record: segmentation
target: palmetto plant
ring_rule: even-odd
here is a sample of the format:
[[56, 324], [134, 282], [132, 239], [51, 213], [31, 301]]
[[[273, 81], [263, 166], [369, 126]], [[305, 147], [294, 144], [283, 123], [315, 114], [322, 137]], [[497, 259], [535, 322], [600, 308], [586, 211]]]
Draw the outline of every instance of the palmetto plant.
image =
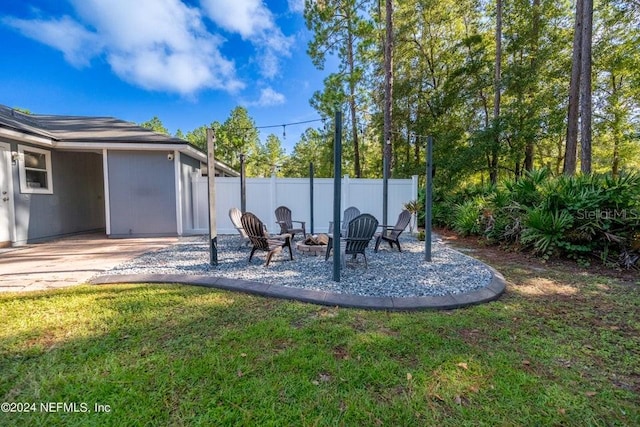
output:
[[482, 197], [478, 197], [454, 206], [454, 213], [453, 226], [454, 230], [463, 235], [481, 234], [482, 230], [481, 215], [483, 207], [486, 203]]
[[538, 207], [536, 207], [528, 210], [521, 235], [521, 243], [532, 246], [534, 252], [541, 254], [544, 257], [548, 257], [554, 254], [562, 243], [566, 232], [573, 225], [573, 218], [567, 211], [551, 211]]
[[542, 169], [526, 172], [523, 177], [516, 181], [505, 181], [503, 185], [506, 190], [511, 194], [512, 200], [526, 206], [532, 206], [538, 204], [542, 198], [541, 189], [545, 182], [550, 177], [550, 173], [548, 169]]
[[421, 208], [420, 204], [418, 200], [413, 200], [404, 204], [403, 207], [412, 214], [412, 221], [410, 221], [409, 225], [410, 229], [409, 231], [412, 235], [413, 233], [414, 225], [417, 220], [417, 215]]
[[508, 179], [495, 187], [471, 186], [454, 194], [441, 195], [434, 207], [434, 221], [452, 228], [464, 235], [485, 235], [491, 242], [512, 244], [520, 242], [545, 258], [558, 253], [585, 263], [590, 257], [599, 258], [609, 264], [616, 264], [627, 267], [639, 263], [640, 249], [632, 247], [640, 235], [640, 173], [621, 173], [617, 178], [607, 174], [598, 174], [552, 177], [548, 170], [529, 171], [517, 181]]

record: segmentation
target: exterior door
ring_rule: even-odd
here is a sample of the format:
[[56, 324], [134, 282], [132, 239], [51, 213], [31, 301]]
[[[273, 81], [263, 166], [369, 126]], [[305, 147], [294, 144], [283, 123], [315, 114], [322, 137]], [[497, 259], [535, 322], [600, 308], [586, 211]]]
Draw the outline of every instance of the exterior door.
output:
[[11, 246], [13, 222], [13, 204], [12, 195], [11, 155], [10, 146], [5, 143], [0, 143], [0, 247], [4, 247]]

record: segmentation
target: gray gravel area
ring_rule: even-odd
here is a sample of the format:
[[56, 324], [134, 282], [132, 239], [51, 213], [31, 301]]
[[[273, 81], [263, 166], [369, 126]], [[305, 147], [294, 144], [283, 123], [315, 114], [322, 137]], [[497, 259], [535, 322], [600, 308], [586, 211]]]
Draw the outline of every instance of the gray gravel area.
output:
[[177, 243], [162, 249], [144, 254], [101, 274], [105, 275], [122, 274], [185, 274], [218, 276], [313, 290], [355, 295], [398, 297], [437, 296], [469, 292], [487, 286], [492, 276], [491, 270], [482, 263], [449, 247], [435, 235], [432, 245], [432, 262], [424, 261], [424, 244], [410, 235], [401, 240], [403, 253], [391, 249], [383, 243], [378, 253], [373, 252], [374, 240], [367, 251], [368, 268], [365, 268], [362, 255], [354, 263], [349, 256], [346, 267], [342, 269], [340, 282], [334, 282], [332, 260], [325, 261], [324, 256], [306, 256], [297, 252], [293, 243], [294, 259], [290, 262], [288, 250], [274, 256], [269, 266], [264, 266], [266, 252], [256, 252], [251, 263], [247, 262], [250, 250], [247, 246], [239, 248], [240, 238], [236, 235], [218, 236], [218, 252], [219, 264], [214, 267], [209, 264], [209, 245], [207, 236], [182, 237]]

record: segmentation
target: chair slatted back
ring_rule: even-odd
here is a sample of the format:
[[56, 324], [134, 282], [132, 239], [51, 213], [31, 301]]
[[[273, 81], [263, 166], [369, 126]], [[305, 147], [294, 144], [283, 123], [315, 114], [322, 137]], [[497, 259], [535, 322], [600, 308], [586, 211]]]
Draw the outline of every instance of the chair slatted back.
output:
[[246, 232], [245, 232], [243, 227], [241, 221], [242, 212], [238, 208], [234, 207], [229, 210], [229, 216], [232, 223], [234, 227], [241, 235], [241, 236], [245, 238], [248, 237]]
[[392, 239], [397, 239], [399, 235], [403, 232], [409, 223], [411, 219], [411, 213], [407, 210], [403, 210], [399, 215], [397, 222], [393, 229], [389, 233], [389, 237], [394, 238]]
[[275, 211], [276, 220], [281, 224], [283, 234], [287, 230], [293, 228], [292, 219], [292, 215], [291, 211], [288, 207], [284, 206], [279, 206]]
[[360, 214], [359, 208], [351, 206], [353, 207], [349, 207], [344, 211], [343, 216], [343, 220], [341, 230], [341, 235], [345, 236], [346, 235], [348, 226], [351, 221], [352, 220]]
[[250, 212], [247, 212], [241, 216], [241, 224], [253, 246], [261, 250], [268, 250], [269, 246], [264, 224], [257, 216]]
[[378, 226], [378, 222], [376, 218], [369, 214], [360, 214], [349, 222], [345, 239], [346, 241], [346, 254], [363, 253], [371, 240]]

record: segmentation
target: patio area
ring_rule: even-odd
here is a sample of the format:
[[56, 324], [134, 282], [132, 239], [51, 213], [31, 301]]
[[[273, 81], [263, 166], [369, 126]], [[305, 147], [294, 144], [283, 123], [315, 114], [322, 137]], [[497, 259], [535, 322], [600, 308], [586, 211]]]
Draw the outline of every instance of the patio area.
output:
[[94, 276], [91, 283], [146, 282], [176, 282], [236, 290], [270, 296], [295, 299], [323, 304], [388, 309], [454, 308], [496, 300], [504, 290], [504, 281], [499, 273], [481, 262], [450, 248], [440, 239], [435, 237], [432, 244], [432, 262], [424, 261], [424, 243], [409, 235], [402, 240], [403, 253], [383, 245], [378, 253], [373, 252], [373, 242], [367, 251], [368, 269], [361, 257], [355, 262], [348, 258], [346, 268], [342, 269], [340, 283], [332, 280], [332, 260], [326, 261], [323, 256], [306, 256], [296, 251], [294, 242], [294, 259], [290, 261], [287, 249], [275, 256], [268, 267], [264, 267], [264, 254], [258, 253], [251, 263], [246, 262], [250, 251], [249, 247], [239, 247], [240, 239], [238, 235], [218, 235], [218, 266], [209, 265], [209, 246], [206, 235], [182, 238], [174, 244], [139, 256]]
[[90, 233], [71, 236], [47, 242], [0, 249], [0, 292], [19, 292], [57, 289], [85, 283], [92, 277], [121, 264], [130, 259], [151, 251], [155, 251], [177, 242], [177, 238], [147, 238], [113, 239], [108, 238], [102, 233]]

